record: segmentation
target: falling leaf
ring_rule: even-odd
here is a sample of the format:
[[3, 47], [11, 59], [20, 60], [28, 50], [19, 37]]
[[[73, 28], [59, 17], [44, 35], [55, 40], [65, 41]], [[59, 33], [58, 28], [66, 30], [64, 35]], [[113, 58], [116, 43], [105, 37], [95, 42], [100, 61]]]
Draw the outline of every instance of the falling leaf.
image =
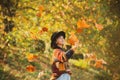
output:
[[45, 8], [41, 5], [38, 7], [40, 12], [42, 12], [44, 9]]
[[44, 9], [45, 8], [41, 5], [40, 7], [39, 5], [39, 11], [36, 15], [37, 17], [41, 17], [42, 15], [42, 13]]
[[103, 29], [103, 26], [100, 24], [95, 23], [96, 28], [100, 31]]
[[91, 54], [90, 56], [91, 60], [96, 60], [97, 58], [95, 54]]
[[72, 44], [70, 45], [75, 45], [75, 42], [79, 41], [78, 40], [77, 36], [73, 33], [71, 33], [71, 35], [68, 40], [68, 43]]
[[29, 62], [32, 62], [36, 60], [38, 56], [33, 54], [28, 54], [27, 58]]
[[29, 54], [27, 57], [28, 61], [32, 62], [34, 57], [33, 54]]
[[41, 17], [42, 14], [40, 12], [36, 14], [37, 17]]
[[30, 72], [34, 72], [35, 71], [35, 67], [32, 65], [28, 65], [26, 68], [27, 71]]
[[44, 27], [43, 26], [42, 31], [47, 32], [48, 30], [48, 28], [47, 27]]
[[79, 20], [77, 23], [78, 30], [80, 28], [81, 29], [85, 28], [89, 28], [90, 27], [86, 22], [85, 20]]
[[94, 56], [91, 56], [92, 60], [96, 60], [96, 58], [97, 60], [96, 55], [92, 55]]
[[107, 64], [103, 59], [96, 60], [96, 63], [93, 65], [97, 68], [105, 69], [104, 68], [104, 66], [102, 65]]
[[94, 65], [96, 68], [103, 68], [102, 61], [101, 60], [97, 60]]

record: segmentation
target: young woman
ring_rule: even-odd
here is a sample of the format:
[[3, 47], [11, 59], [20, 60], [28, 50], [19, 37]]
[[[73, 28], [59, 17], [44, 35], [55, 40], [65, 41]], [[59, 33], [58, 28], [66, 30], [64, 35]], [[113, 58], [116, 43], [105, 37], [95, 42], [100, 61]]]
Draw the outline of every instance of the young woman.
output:
[[59, 32], [54, 32], [51, 37], [51, 46], [54, 50], [53, 49], [53, 54], [52, 69], [52, 76], [50, 80], [70, 80], [70, 78], [71, 72], [69, 68], [68, 61], [71, 57], [73, 54], [75, 50], [78, 46], [78, 42], [77, 41], [73, 47], [72, 45], [72, 48], [66, 52], [63, 50], [63, 46], [65, 42], [65, 32], [61, 31]]

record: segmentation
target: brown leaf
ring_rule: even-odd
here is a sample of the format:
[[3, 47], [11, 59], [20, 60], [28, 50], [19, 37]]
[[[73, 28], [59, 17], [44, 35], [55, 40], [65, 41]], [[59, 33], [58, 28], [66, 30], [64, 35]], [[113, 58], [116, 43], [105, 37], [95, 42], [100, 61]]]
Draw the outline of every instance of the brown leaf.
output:
[[42, 14], [40, 12], [36, 14], [37, 17], [41, 17]]
[[48, 30], [48, 28], [47, 27], [44, 27], [43, 26], [42, 31], [47, 32]]
[[31, 65], [28, 65], [26, 68], [27, 71], [30, 72], [34, 72], [35, 71], [35, 67]]

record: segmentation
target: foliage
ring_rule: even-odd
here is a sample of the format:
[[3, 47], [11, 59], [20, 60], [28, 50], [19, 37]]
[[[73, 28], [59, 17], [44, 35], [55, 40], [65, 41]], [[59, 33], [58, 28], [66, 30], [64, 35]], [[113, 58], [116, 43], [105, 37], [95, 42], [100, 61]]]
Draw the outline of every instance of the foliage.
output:
[[[66, 32], [66, 41], [69, 41], [65, 44], [73, 45], [75, 41], [79, 40], [81, 47], [80, 46], [76, 52], [76, 53], [80, 54], [80, 53], [84, 54], [89, 53], [95, 53], [98, 59], [102, 59], [106, 61], [107, 63], [107, 68], [101, 72], [101, 70], [92, 67], [84, 60], [73, 60], [74, 65], [77, 65], [79, 69], [72, 77], [75, 78], [71, 80], [83, 79], [100, 80], [100, 79], [105, 80], [118, 80], [120, 79], [119, 74], [120, 65], [119, 61], [120, 55], [119, 56], [120, 50], [120, 36], [119, 38], [120, 30], [120, 19], [119, 10], [120, 6], [119, 5], [120, 1], [118, 0], [0, 0], [0, 56], [0, 65], [3, 67], [0, 67], [0, 74], [2, 74], [2, 77], [0, 77], [2, 80], [6, 80], [11, 77], [11, 80], [18, 79], [23, 80], [32, 79], [30, 80], [35, 80], [40, 71], [46, 75], [39, 77], [43, 80], [49, 78], [51, 73], [50, 68], [50, 60], [52, 52], [52, 50], [50, 47], [50, 37], [53, 32], [62, 30]], [[99, 72], [99, 74], [95, 73], [96, 77], [92, 77], [91, 73], [95, 72], [83, 71], [83, 74], [78, 78], [77, 76], [79, 75], [80, 68], [81, 70], [80, 66], [83, 68], [92, 69]], [[81, 76], [87, 75], [88, 72], [88, 78], [85, 78]], [[72, 66], [73, 70], [76, 69], [74, 66]], [[104, 76], [105, 73], [107, 77]], [[72, 34], [70, 33], [74, 33], [74, 35]], [[98, 61], [98, 63], [100, 62], [102, 61]]]

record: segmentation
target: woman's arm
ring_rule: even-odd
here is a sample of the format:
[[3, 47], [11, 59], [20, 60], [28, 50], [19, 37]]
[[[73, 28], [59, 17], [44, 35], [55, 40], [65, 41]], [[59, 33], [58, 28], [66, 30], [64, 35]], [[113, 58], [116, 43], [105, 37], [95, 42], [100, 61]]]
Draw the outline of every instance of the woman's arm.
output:
[[74, 52], [71, 48], [70, 50], [69, 50], [65, 53], [68, 60], [69, 59], [72, 57], [72, 56]]
[[80, 42], [76, 42], [75, 45], [73, 45], [71, 49], [66, 52], [66, 55], [67, 59], [70, 59], [72, 56], [74, 52], [78, 46], [79, 44], [78, 43]]
[[72, 46], [72, 48], [66, 52], [63, 51], [59, 49], [55, 49], [54, 51], [54, 55], [55, 57], [58, 61], [65, 62], [66, 60], [71, 58], [74, 52], [78, 46], [78, 42], [76, 42], [76, 44]]

